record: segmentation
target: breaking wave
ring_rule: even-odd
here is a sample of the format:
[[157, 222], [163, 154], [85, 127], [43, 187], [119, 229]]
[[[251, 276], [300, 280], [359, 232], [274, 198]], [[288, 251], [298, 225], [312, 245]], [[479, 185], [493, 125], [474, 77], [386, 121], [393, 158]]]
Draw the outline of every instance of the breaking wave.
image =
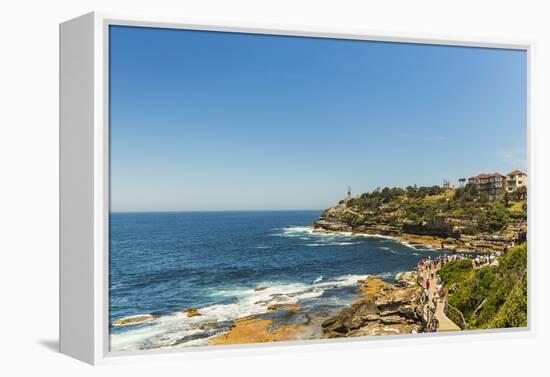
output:
[[275, 283], [267, 282], [260, 284], [255, 288], [236, 288], [214, 292], [212, 295], [233, 298], [236, 302], [228, 304], [217, 304], [199, 308], [199, 316], [188, 317], [183, 311], [161, 316], [149, 322], [126, 326], [125, 331], [111, 334], [111, 351], [137, 350], [142, 349], [204, 345], [212, 338], [226, 332], [235, 319], [267, 312], [270, 305], [279, 304], [298, 304], [310, 299], [318, 299], [329, 290], [358, 285], [358, 280], [366, 279], [367, 275], [344, 275], [331, 279], [324, 279], [321, 275], [310, 284], [302, 283]]

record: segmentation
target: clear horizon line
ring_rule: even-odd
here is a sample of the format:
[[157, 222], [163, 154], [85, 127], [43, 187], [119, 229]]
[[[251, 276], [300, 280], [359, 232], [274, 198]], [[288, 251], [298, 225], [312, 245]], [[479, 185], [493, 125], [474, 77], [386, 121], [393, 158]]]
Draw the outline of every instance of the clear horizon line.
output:
[[117, 211], [109, 210], [109, 214], [116, 213], [175, 213], [188, 212], [186, 213], [195, 212], [268, 212], [279, 212], [302, 211], [322, 211], [325, 209], [199, 209], [195, 210], [115, 210]]

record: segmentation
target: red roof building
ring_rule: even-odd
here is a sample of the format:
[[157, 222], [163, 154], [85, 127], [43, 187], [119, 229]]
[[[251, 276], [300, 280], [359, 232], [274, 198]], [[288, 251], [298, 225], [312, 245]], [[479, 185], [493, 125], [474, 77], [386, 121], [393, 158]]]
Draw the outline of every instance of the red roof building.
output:
[[475, 185], [477, 189], [481, 192], [487, 192], [489, 195], [494, 197], [504, 193], [506, 186], [507, 180], [505, 176], [497, 172], [491, 174], [483, 173], [476, 176], [471, 177], [467, 180], [469, 185]]
[[523, 187], [527, 187], [527, 175], [523, 172], [519, 170], [513, 170], [513, 171], [507, 174], [507, 191], [509, 192], [513, 192], [517, 190], [518, 188]]

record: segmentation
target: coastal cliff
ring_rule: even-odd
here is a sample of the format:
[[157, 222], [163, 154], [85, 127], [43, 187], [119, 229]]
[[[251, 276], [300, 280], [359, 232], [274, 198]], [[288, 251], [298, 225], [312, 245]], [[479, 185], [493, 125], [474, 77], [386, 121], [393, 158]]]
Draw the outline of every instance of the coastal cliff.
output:
[[446, 189], [437, 186], [416, 188], [410, 186], [405, 189], [399, 188], [384, 188], [342, 200], [336, 205], [323, 211], [320, 217], [313, 225], [314, 231], [329, 232], [350, 232], [358, 234], [366, 234], [395, 236], [408, 243], [426, 244], [432, 247], [454, 249], [462, 251], [488, 252], [501, 251], [526, 240], [527, 229], [526, 196], [510, 194], [499, 198], [489, 198], [487, 194], [477, 193], [473, 187]]

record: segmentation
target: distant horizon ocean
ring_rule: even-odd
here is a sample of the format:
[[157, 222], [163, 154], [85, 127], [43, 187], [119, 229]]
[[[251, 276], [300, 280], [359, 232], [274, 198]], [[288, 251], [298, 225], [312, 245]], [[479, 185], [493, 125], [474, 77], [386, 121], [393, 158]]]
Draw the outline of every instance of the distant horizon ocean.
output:
[[[414, 269], [418, 261], [434, 253], [432, 249], [400, 243], [391, 237], [314, 233], [310, 226], [320, 215], [321, 210], [249, 210], [245, 211], [196, 211], [110, 212], [109, 269], [109, 314], [112, 351], [200, 345], [208, 344], [209, 340], [227, 331], [235, 319], [266, 312], [269, 304], [298, 304], [305, 310], [323, 316], [334, 314], [357, 299], [357, 281], [371, 275], [379, 275], [390, 281], [397, 273]], [[111, 326], [118, 319], [145, 314], [159, 316], [155, 320], [141, 324], [125, 326]], [[188, 308], [197, 308], [202, 315], [189, 318], [183, 311]]]

